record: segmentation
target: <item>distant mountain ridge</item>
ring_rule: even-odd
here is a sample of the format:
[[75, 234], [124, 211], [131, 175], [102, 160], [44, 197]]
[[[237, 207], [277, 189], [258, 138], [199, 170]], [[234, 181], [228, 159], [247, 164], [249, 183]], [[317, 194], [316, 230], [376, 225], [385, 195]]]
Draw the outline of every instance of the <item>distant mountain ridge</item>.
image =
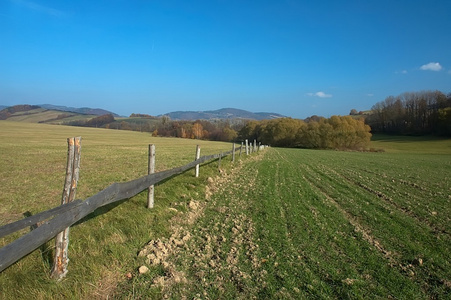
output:
[[41, 105], [36, 105], [20, 104], [22, 105], [7, 106], [0, 110], [0, 120], [4, 120], [20, 122], [37, 123], [62, 124], [79, 121], [80, 122], [87, 122], [91, 119], [95, 118], [99, 118], [104, 115], [112, 115], [118, 117], [118, 115], [102, 109], [82, 108], [76, 108], [63, 106], [59, 106], [47, 104]]
[[[39, 119], [39, 122], [55, 121], [54, 119], [60, 120], [71, 117], [74, 113], [86, 118], [110, 114], [117, 118], [121, 116], [117, 114], [100, 108], [90, 108], [86, 107], [80, 108], [49, 104], [31, 105], [23, 104], [25, 105], [3, 106], [0, 110], [0, 119], [3, 120], [9, 119], [13, 120], [19, 116], [26, 116], [34, 115], [33, 120]], [[282, 118], [286, 116], [277, 113], [263, 112], [252, 112], [240, 109], [232, 108], [221, 108], [223, 109], [204, 111], [176, 111], [157, 116], [169, 116], [171, 120], [182, 120], [186, 121], [205, 120], [230, 120], [234, 119], [251, 120], [260, 120]], [[25, 118], [21, 117], [18, 119], [22, 120]]]
[[85, 107], [79, 108], [71, 107], [56, 105], [49, 104], [29, 105], [26, 104], [22, 105], [18, 105], [8, 106], [0, 105], [0, 111], [5, 109], [9, 109], [12, 111], [25, 110], [29, 110], [39, 108], [37, 107], [43, 108], [48, 110], [52, 110], [66, 112], [72, 112], [80, 114], [89, 115], [95, 115], [99, 116], [108, 114], [112, 114], [115, 117], [119, 117], [119, 115], [115, 113], [103, 109], [97, 108], [91, 108]]
[[232, 108], [222, 108], [222, 109], [207, 111], [177, 111], [168, 113], [163, 115], [169, 116], [171, 120], [201, 120], [224, 119], [246, 119], [259, 120], [280, 118], [287, 117], [276, 113], [260, 112], [255, 113], [244, 110]]
[[57, 110], [62, 111], [73, 112], [81, 114], [92, 115], [97, 115], [99, 116], [107, 114], [111, 114], [116, 117], [119, 117], [119, 115], [115, 113], [103, 109], [97, 108], [90, 108], [86, 107], [78, 108], [73, 107], [61, 106], [49, 104], [41, 104], [40, 107], [51, 110]]

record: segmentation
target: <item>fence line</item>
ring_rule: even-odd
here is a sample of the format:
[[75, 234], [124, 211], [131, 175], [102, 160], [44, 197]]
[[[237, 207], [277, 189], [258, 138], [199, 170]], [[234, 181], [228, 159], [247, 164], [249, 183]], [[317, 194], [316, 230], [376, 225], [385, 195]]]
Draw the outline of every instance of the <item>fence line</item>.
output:
[[[0, 238], [24, 228], [46, 220], [40, 226], [0, 249], [0, 272], [1, 272], [54, 237], [58, 234], [96, 210], [101, 207], [115, 202], [133, 197], [144, 190], [166, 179], [196, 167], [196, 174], [198, 177], [198, 166], [203, 163], [213, 159], [217, 159], [235, 152], [239, 150], [241, 155], [241, 147], [237, 148], [233, 144], [233, 150], [217, 154], [199, 157], [200, 151], [199, 146], [196, 151], [196, 160], [182, 166], [156, 173], [151, 173], [147, 175], [127, 182], [119, 183], [114, 183], [103, 190], [83, 201], [77, 200], [63, 204], [61, 206], [48, 210], [18, 221], [0, 227]], [[248, 145], [246, 139], [246, 153], [248, 153]]]

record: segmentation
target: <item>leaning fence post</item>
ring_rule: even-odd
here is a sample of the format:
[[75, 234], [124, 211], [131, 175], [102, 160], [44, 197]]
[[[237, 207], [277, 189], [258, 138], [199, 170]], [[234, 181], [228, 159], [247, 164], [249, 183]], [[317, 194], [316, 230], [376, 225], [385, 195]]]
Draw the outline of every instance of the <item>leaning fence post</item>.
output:
[[[155, 145], [153, 144], [149, 144], [149, 150], [148, 169], [148, 174], [153, 174], [155, 171]], [[150, 185], [152, 186], [149, 186], [148, 191], [147, 208], [153, 208], [154, 206], [154, 185]]]
[[[62, 205], [71, 202], [75, 199], [76, 189], [79, 177], [81, 149], [81, 137], [77, 137], [73, 138], [68, 138], [68, 148], [67, 163], [65, 183], [62, 198]], [[68, 256], [69, 232], [69, 227], [57, 235], [55, 241], [56, 246], [53, 266], [51, 272], [51, 277], [57, 280], [61, 280], [68, 273], [67, 266], [69, 261]]]
[[[197, 145], [196, 150], [196, 155], [195, 160], [198, 160], [200, 157], [200, 147], [201, 146]], [[197, 164], [195, 168], [195, 177], [199, 177], [199, 164]]]

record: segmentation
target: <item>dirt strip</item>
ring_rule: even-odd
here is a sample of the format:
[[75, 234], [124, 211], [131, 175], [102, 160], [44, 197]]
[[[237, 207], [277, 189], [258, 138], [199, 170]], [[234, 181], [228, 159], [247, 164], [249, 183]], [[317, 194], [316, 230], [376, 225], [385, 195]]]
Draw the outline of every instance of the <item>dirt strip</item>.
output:
[[[243, 211], [248, 203], [245, 199], [234, 196], [253, 188], [257, 174], [243, 167], [251, 160], [260, 160], [264, 153], [248, 158], [244, 164], [240, 160], [228, 171], [221, 170], [219, 175], [213, 178], [209, 177], [206, 184], [204, 199], [190, 200], [187, 212], [177, 211], [176, 215], [171, 219], [171, 237], [152, 240], [139, 252], [139, 257], [146, 257], [146, 264], [140, 267], [140, 272], [144, 273], [151, 267], [162, 267], [165, 275], [154, 278], [152, 285], [161, 288], [164, 298], [187, 295], [194, 284], [198, 290], [205, 290], [213, 288], [224, 291], [226, 284], [232, 284], [239, 290], [246, 290], [246, 281], [251, 280], [264, 282], [264, 272], [260, 272], [261, 261], [257, 259], [258, 245], [253, 241], [252, 237], [255, 230], [251, 220]], [[252, 265], [253, 275], [241, 269], [243, 256]], [[208, 219], [203, 219], [208, 209]]]

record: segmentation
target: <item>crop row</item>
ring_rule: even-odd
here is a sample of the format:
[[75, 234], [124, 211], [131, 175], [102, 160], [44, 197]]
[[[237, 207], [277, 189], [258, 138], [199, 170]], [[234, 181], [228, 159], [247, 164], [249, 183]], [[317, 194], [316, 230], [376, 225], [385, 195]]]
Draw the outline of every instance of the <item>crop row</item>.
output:
[[[387, 165], [372, 163], [373, 156], [366, 154], [370, 160], [366, 162], [362, 161], [357, 164], [350, 164], [350, 154], [346, 153], [327, 155], [323, 152], [320, 161], [317, 153], [312, 152], [306, 156], [297, 158], [293, 163], [298, 165], [307, 180], [329, 199], [338, 205], [350, 221], [368, 234], [367, 238], [384, 256], [388, 257], [388, 263], [419, 284], [426, 293], [431, 294], [440, 293], [447, 289], [449, 284], [447, 280], [450, 257], [447, 250], [450, 243], [449, 224], [445, 194], [447, 193], [447, 184], [442, 182], [435, 185], [433, 193], [427, 183], [427, 173], [437, 171], [430, 169], [422, 169], [425, 180], [422, 185], [399, 178], [393, 180], [393, 173], [399, 173], [403, 170], [411, 169], [411, 166], [391, 161], [391, 168]], [[406, 179], [418, 174], [406, 175]], [[447, 171], [443, 169], [442, 175], [446, 176]]]

